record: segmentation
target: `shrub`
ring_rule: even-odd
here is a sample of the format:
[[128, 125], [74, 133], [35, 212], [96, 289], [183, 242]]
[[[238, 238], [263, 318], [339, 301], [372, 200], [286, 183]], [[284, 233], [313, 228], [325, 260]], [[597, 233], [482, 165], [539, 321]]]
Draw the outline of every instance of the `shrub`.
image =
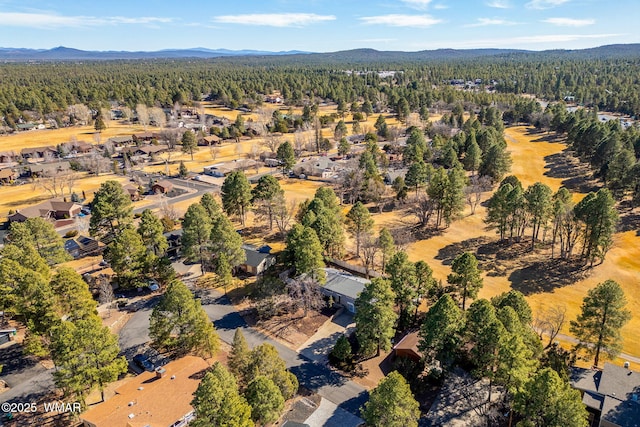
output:
[[64, 238], [72, 238], [77, 236], [78, 234], [78, 230], [70, 230], [65, 233]]

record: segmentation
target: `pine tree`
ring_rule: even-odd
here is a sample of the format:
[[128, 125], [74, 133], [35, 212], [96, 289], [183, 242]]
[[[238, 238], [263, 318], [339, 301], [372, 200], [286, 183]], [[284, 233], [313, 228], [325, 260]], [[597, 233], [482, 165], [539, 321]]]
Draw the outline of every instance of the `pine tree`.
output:
[[104, 326], [98, 316], [90, 316], [85, 319], [80, 319], [72, 322], [68, 321], [63, 322], [53, 333], [52, 353], [56, 368], [54, 378], [57, 386], [80, 399], [82, 403], [91, 390], [98, 386], [104, 401], [104, 389], [107, 384], [115, 380], [127, 370], [127, 362], [123, 356], [118, 356], [119, 352], [117, 337]]
[[465, 252], [454, 259], [452, 263], [452, 269], [453, 273], [448, 276], [447, 281], [454, 286], [461, 299], [462, 304], [461, 307], [464, 312], [467, 298], [475, 298], [483, 284], [483, 280], [480, 274], [476, 257], [471, 252]]
[[66, 252], [62, 238], [55, 230], [51, 222], [49, 222], [40, 217], [28, 218], [25, 222], [12, 222], [9, 231], [8, 239], [12, 244], [23, 248], [29, 245], [34, 247], [42, 258], [47, 261], [48, 265], [53, 265], [70, 260], [71, 256]]
[[247, 213], [251, 205], [251, 187], [245, 174], [241, 171], [234, 171], [225, 178], [221, 189], [223, 210], [229, 215], [238, 215], [243, 226], [244, 225]]
[[368, 209], [358, 200], [352, 207], [346, 216], [347, 222], [347, 230], [352, 233], [356, 241], [356, 256], [360, 257], [360, 247], [362, 238], [364, 234], [372, 231], [374, 222]]
[[234, 334], [231, 351], [228, 356], [228, 367], [238, 380], [241, 387], [245, 387], [247, 384], [245, 377], [246, 376], [251, 359], [250, 350], [241, 329], [237, 328]]
[[363, 290], [355, 301], [355, 306], [356, 312], [354, 318], [356, 325], [356, 336], [361, 347], [361, 354], [370, 355], [375, 351], [378, 356], [381, 350], [388, 351], [391, 347], [391, 340], [395, 333], [395, 324], [398, 317], [394, 310], [394, 303], [395, 295], [388, 281], [381, 278], [374, 278], [371, 282], [366, 284]]
[[198, 149], [197, 143], [195, 135], [192, 131], [188, 130], [183, 133], [181, 141], [182, 145], [182, 153], [190, 154], [192, 162], [193, 160], [193, 155]]
[[95, 195], [91, 207], [90, 231], [93, 235], [97, 235], [103, 237], [109, 234], [115, 237], [118, 234], [133, 221], [133, 217], [131, 201], [130, 197], [125, 193], [122, 186], [118, 181], [111, 180], [102, 183]]
[[212, 323], [200, 304], [199, 300], [194, 299], [190, 290], [180, 281], [175, 280], [170, 283], [158, 304], [154, 308], [150, 318], [149, 337], [159, 346], [169, 351], [174, 351], [180, 353], [191, 353], [203, 356], [210, 357], [217, 352], [219, 345], [219, 340]]
[[164, 226], [158, 217], [149, 209], [145, 209], [142, 213], [138, 227], [138, 233], [141, 237], [143, 242], [146, 247], [148, 252], [159, 257], [163, 256], [168, 248], [168, 243], [166, 238], [164, 235]]
[[295, 152], [292, 145], [288, 140], [278, 146], [276, 153], [276, 158], [280, 163], [282, 170], [283, 177], [285, 176], [287, 171], [292, 169], [295, 164]]
[[401, 427], [417, 427], [420, 416], [419, 404], [415, 399], [406, 380], [397, 371], [393, 371], [385, 378], [381, 381], [375, 389], [371, 391], [369, 399], [361, 410], [362, 416], [368, 426]]
[[195, 427], [208, 427], [212, 426], [229, 427], [253, 427], [254, 424], [251, 419], [251, 408], [245, 399], [239, 393], [235, 378], [224, 366], [217, 361], [203, 378], [194, 394], [194, 398], [191, 404], [195, 410], [196, 418], [189, 424]]
[[606, 280], [589, 291], [583, 302], [581, 312], [577, 319], [570, 322], [570, 330], [580, 342], [577, 346], [578, 349], [585, 349], [589, 354], [594, 355], [594, 366], [598, 366], [600, 359], [601, 353], [605, 353], [608, 357], [615, 357], [621, 349], [621, 342], [620, 329], [631, 319], [631, 312], [625, 308], [627, 302], [623, 291], [619, 284], [612, 280]]
[[278, 388], [273, 381], [266, 377], [262, 376], [258, 376], [252, 381], [249, 384], [245, 395], [250, 406], [252, 419], [256, 422], [263, 425], [274, 422], [278, 419], [284, 408], [284, 399]]
[[428, 361], [439, 360], [443, 365], [447, 366], [452, 363], [455, 357], [455, 353], [459, 348], [461, 341], [461, 332], [464, 326], [464, 314], [449, 294], [445, 294], [431, 307], [427, 313], [424, 321], [420, 330], [418, 347]]
[[188, 174], [188, 169], [185, 164], [184, 161], [181, 160], [179, 165], [179, 169], [178, 173], [180, 178], [186, 178]]
[[183, 253], [188, 260], [201, 263], [201, 269], [203, 273], [206, 271], [206, 262], [208, 258], [208, 251], [211, 241], [212, 225], [206, 209], [200, 204], [192, 204], [185, 213], [182, 225], [183, 230], [182, 243], [182, 249]]

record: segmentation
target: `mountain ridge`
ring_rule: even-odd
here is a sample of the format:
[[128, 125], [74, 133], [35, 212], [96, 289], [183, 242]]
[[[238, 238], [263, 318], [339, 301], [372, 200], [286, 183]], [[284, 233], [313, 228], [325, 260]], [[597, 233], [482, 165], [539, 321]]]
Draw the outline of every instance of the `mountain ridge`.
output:
[[283, 51], [267, 51], [247, 49], [242, 50], [214, 49], [200, 47], [181, 49], [166, 49], [155, 51], [89, 51], [62, 46], [49, 49], [10, 48], [0, 47], [0, 61], [11, 62], [42, 61], [110, 60], [161, 59], [207, 59], [225, 57], [233, 57], [304, 56], [310, 59], [321, 60], [362, 62], [370, 60], [383, 61], [466, 59], [486, 57], [501, 57], [515, 55], [554, 56], [581, 57], [585, 58], [598, 57], [617, 57], [640, 56], [640, 44], [614, 44], [582, 49], [558, 49], [539, 51], [519, 49], [486, 48], [470, 49], [456, 49], [446, 48], [408, 52], [404, 51], [387, 51], [370, 48], [360, 48], [331, 52], [308, 52], [295, 50]]

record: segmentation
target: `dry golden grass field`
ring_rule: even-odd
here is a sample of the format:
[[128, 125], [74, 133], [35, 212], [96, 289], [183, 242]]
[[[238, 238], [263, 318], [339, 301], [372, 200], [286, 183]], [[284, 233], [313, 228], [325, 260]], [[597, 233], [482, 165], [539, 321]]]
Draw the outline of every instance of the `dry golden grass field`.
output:
[[[480, 297], [487, 298], [513, 288], [524, 291], [535, 313], [555, 304], [566, 305], [568, 321], [574, 319], [579, 312], [581, 303], [588, 290], [606, 279], [614, 279], [621, 284], [629, 301], [628, 308], [636, 315], [623, 330], [625, 353], [640, 356], [640, 306], [640, 295], [637, 276], [640, 271], [640, 234], [635, 230], [616, 234], [613, 247], [602, 265], [597, 266], [586, 276], [578, 274], [561, 280], [543, 271], [528, 270], [526, 262], [531, 260], [527, 252], [513, 254], [516, 260], [513, 264], [496, 266], [485, 278]], [[562, 185], [568, 185], [575, 193], [575, 202], [583, 197], [586, 186], [580, 184], [579, 176], [566, 177], [560, 167], [565, 146], [561, 140], [555, 140], [550, 135], [534, 133], [530, 128], [520, 126], [505, 129], [506, 139], [513, 161], [512, 173], [520, 179], [525, 187], [538, 181], [545, 183], [555, 191]], [[487, 211], [480, 205], [473, 216], [467, 207], [462, 218], [440, 233], [408, 245], [407, 252], [412, 260], [426, 260], [433, 268], [435, 277], [446, 282], [451, 258], [464, 250], [474, 250], [480, 246], [488, 250], [497, 239], [495, 232], [486, 229], [483, 220]], [[193, 160], [189, 155], [176, 152], [171, 155], [167, 173], [176, 174], [181, 159], [192, 172], [201, 172], [205, 165], [246, 157], [249, 153], [265, 151], [260, 137], [235, 143], [226, 143], [213, 152], [207, 147], [200, 147]], [[56, 144], [68, 141], [73, 137], [94, 143], [92, 127], [86, 126], [55, 130], [33, 131], [0, 138], [0, 151], [18, 151], [22, 148]], [[49, 195], [43, 189], [27, 184], [13, 187], [0, 186], [0, 217], [6, 217], [8, 211], [47, 199]], [[312, 197], [318, 187], [325, 184], [309, 180], [286, 180], [280, 182], [288, 200], [296, 203]], [[407, 216], [403, 208], [397, 211], [373, 214], [377, 227], [413, 227], [415, 219]], [[102, 181], [114, 178], [124, 182], [126, 178], [108, 173], [98, 177], [86, 175], [77, 180], [75, 191], [86, 191], [89, 200]], [[144, 129], [111, 122], [101, 136], [103, 140], [111, 136], [132, 134]], [[206, 105], [206, 112], [234, 120], [238, 113], [228, 109]], [[144, 168], [149, 172], [167, 172], [167, 166], [160, 164]], [[196, 199], [192, 199], [176, 204], [175, 208], [181, 213]], [[372, 129], [377, 115], [373, 115], [361, 126], [365, 129]], [[543, 261], [549, 250], [537, 250], [537, 262]], [[322, 107], [321, 114], [328, 114], [335, 111], [335, 107]], [[390, 126], [398, 125], [394, 118], [386, 117]], [[282, 243], [269, 242], [275, 249], [282, 249]], [[345, 246], [350, 250], [354, 243], [349, 238]], [[323, 135], [329, 137], [332, 130], [324, 128]], [[253, 218], [250, 214], [247, 226], [253, 226]], [[347, 126], [351, 134], [350, 116], [347, 116]], [[257, 119], [256, 115], [246, 115], [245, 119]], [[440, 115], [432, 115], [431, 120], [437, 120]], [[490, 196], [489, 192], [484, 194], [483, 200]], [[291, 134], [282, 137], [291, 140]], [[568, 334], [568, 325], [562, 333]]]

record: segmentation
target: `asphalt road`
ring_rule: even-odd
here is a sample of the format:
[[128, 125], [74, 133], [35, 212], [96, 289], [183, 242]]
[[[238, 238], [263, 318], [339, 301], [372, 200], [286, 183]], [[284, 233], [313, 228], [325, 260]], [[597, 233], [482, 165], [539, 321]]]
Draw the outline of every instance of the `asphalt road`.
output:
[[[231, 345], [236, 328], [241, 329], [249, 345], [253, 347], [266, 342], [274, 345], [290, 370], [296, 375], [301, 385], [317, 393], [350, 413], [358, 415], [360, 406], [367, 400], [367, 392], [363, 387], [336, 373], [324, 365], [316, 363], [274, 340], [249, 327], [227, 298], [223, 295], [215, 291], [209, 291], [209, 294], [202, 297], [202, 306], [214, 324], [221, 339]], [[131, 357], [142, 349], [145, 343], [149, 341], [148, 332], [149, 318], [155, 299], [134, 314], [120, 332], [120, 347], [127, 357]]]

